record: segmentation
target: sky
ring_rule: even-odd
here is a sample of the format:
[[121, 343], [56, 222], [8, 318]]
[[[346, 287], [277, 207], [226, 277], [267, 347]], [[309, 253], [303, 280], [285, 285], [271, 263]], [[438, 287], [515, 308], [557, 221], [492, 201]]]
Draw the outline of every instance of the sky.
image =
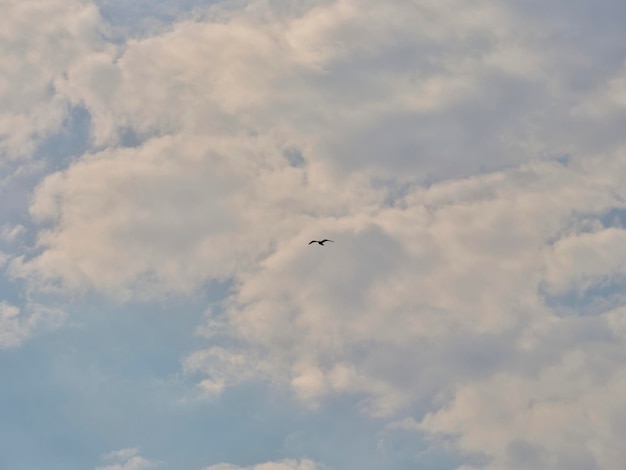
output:
[[[626, 460], [626, 228], [626, 4], [620, 0], [359, 0], [0, 0], [0, 447], [0, 468], [15, 470], [379, 470], [600, 470], [620, 468]], [[334, 239], [322, 247], [308, 241]]]

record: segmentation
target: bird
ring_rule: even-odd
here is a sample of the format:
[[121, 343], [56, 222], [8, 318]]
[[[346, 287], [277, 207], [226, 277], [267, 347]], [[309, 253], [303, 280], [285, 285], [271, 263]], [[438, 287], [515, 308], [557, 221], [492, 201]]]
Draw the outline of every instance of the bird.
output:
[[334, 242], [333, 240], [325, 239], [320, 241], [314, 240], [310, 241], [309, 244], [309, 245], [313, 243], [317, 243], [321, 245], [322, 246], [324, 246], [324, 243], [327, 242]]

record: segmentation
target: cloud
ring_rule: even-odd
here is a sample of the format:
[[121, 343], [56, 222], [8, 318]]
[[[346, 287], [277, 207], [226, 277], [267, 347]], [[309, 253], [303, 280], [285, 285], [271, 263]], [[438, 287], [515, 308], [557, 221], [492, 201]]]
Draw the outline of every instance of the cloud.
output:
[[19, 346], [30, 337], [41, 331], [48, 331], [57, 328], [64, 320], [66, 316], [64, 312], [56, 309], [49, 308], [43, 305], [32, 303], [27, 304], [24, 310], [18, 307], [5, 302], [0, 302], [0, 349], [11, 348]]
[[604, 80], [595, 90], [586, 97], [576, 110], [577, 113], [583, 114], [587, 113], [597, 119], [610, 117], [614, 119], [623, 115], [626, 104], [626, 66], [622, 67]]
[[[122, 296], [193, 291], [209, 279], [237, 276], [296, 234], [323, 226], [324, 218], [371, 213], [389, 201], [398, 187], [524, 164], [531, 155], [585, 151], [594, 128], [581, 129], [582, 120], [554, 118], [571, 112], [579, 97], [552, 65], [561, 56], [550, 48], [536, 48], [533, 25], [505, 6], [480, 1], [470, 10], [454, 1], [436, 5], [374, 2], [366, 8], [348, 0], [285, 9], [255, 1], [243, 8], [228, 4], [211, 7], [195, 21], [181, 21], [162, 34], [131, 40], [121, 49], [100, 51], [72, 64], [56, 88], [76, 106], [84, 106], [92, 117], [94, 142], [105, 149], [86, 155], [65, 171], [48, 176], [36, 190], [31, 207], [33, 217], [48, 226], [39, 233], [39, 256], [15, 260], [13, 274], [74, 289], [101, 289]], [[554, 110], [545, 108], [547, 98], [559, 103]], [[572, 93], [562, 97], [555, 85]], [[459, 15], [448, 14], [454, 6]]]
[[209, 376], [199, 384], [200, 389], [208, 396], [214, 395], [218, 395], [224, 390], [226, 386], [231, 386], [240, 382], [243, 378], [254, 379], [262, 376], [261, 369], [269, 365], [258, 362], [248, 354], [230, 350], [218, 346], [205, 350], [197, 351], [185, 359], [184, 364], [184, 368], [187, 373], [193, 373], [200, 372]]
[[0, 49], [0, 59], [5, 66], [0, 88], [0, 107], [0, 157], [5, 161], [30, 155], [41, 140], [54, 133], [61, 127], [68, 110], [69, 102], [57, 89], [57, 83], [71, 66], [95, 51], [103, 48], [101, 37], [102, 25], [96, 6], [89, 2], [80, 0], [45, 0], [9, 0], [2, 5], [4, 13], [0, 25], [3, 40]]
[[224, 278], [251, 267], [268, 252], [277, 240], [302, 230], [302, 225], [313, 216], [294, 214], [295, 207], [309, 208], [307, 212], [333, 214], [349, 211], [352, 204], [369, 205], [376, 191], [360, 186], [359, 177], [347, 180], [330, 198], [323, 186], [333, 179], [322, 164], [314, 164], [308, 169], [293, 168], [274, 142], [259, 138], [218, 138], [179, 135], [157, 138], [137, 148], [107, 150], [84, 158], [64, 172], [49, 176], [36, 190], [30, 210], [36, 219], [51, 228], [40, 230], [38, 245], [43, 251], [33, 259], [19, 258], [13, 263], [12, 274], [18, 276], [28, 276], [42, 282], [59, 280], [68, 289], [103, 289], [115, 295], [154, 296], [164, 292], [189, 292], [211, 278]]
[[[585, 186], [583, 174], [558, 165], [549, 164], [456, 182], [448, 182], [409, 194], [402, 209], [386, 208], [369, 217], [355, 216], [326, 222], [323, 233], [340, 243], [319, 249], [304, 246], [296, 241], [268, 257], [256, 271], [243, 275], [237, 292], [227, 303], [228, 333], [240, 343], [247, 344], [253, 356], [244, 362], [239, 351], [237, 364], [258, 364], [252, 368], [288, 385], [303, 399], [316, 399], [328, 393], [369, 393], [375, 401], [363, 403], [373, 414], [389, 414], [425, 393], [426, 397], [448, 386], [450, 374], [460, 381], [494, 373], [515, 360], [518, 352], [510, 340], [523, 337], [527, 328], [536, 328], [551, 318], [540, 294], [545, 268], [557, 257], [551, 249], [551, 241], [572, 222], [572, 188], [577, 187], [577, 210], [603, 212], [619, 201], [606, 197], [606, 189]], [[238, 373], [231, 362], [213, 355], [209, 372], [216, 368], [247, 381], [251, 375]]]
[[[623, 407], [619, 403], [619, 396], [624, 393], [623, 367], [624, 343], [604, 344], [598, 342], [590, 345], [591, 353], [572, 345], [572, 349], [564, 353], [556, 363], [544, 366], [536, 376], [522, 376], [505, 372], [485, 381], [459, 387], [452, 402], [447, 408], [428, 415], [422, 423], [422, 429], [435, 433], [450, 434], [458, 438], [459, 448], [468, 453], [485, 453], [491, 457], [491, 462], [480, 468], [490, 469], [501, 468], [521, 469], [538, 467], [549, 469], [581, 468], [594, 469], [611, 468], [623, 461], [625, 454], [619, 443], [619, 432], [626, 424]], [[593, 370], [600, 364], [601, 371]]]
[[0, 231], [0, 241], [4, 242], [8, 244], [15, 242], [16, 239], [25, 232], [25, 227], [20, 224], [11, 226], [9, 225], [4, 225]]
[[140, 451], [136, 448], [126, 448], [115, 451], [110, 452], [104, 455], [103, 454], [103, 459], [108, 461], [113, 460], [127, 460], [137, 455]]
[[326, 468], [308, 459], [296, 460], [289, 459], [274, 462], [270, 462], [244, 467], [242, 467], [235, 465], [223, 463], [208, 467], [204, 470], [321, 470]]
[[578, 291], [585, 290], [607, 278], [612, 278], [625, 272], [626, 264], [622, 250], [625, 231], [619, 228], [611, 227], [592, 232], [579, 234], [560, 240], [554, 247], [555, 254], [548, 268], [547, 277], [547, 287], [554, 292], [561, 292], [574, 289]]
[[135, 448], [126, 448], [128, 449], [123, 449], [109, 453], [103, 456], [103, 459], [107, 461], [113, 461], [114, 463], [101, 467], [96, 467], [95, 470], [141, 470], [159, 467], [159, 466], [163, 465], [159, 462], [151, 461], [138, 455], [139, 451]]
[[74, 103], [86, 106], [93, 118], [96, 143], [114, 141], [130, 128], [142, 137], [183, 132], [207, 135], [273, 134], [282, 139], [297, 139], [342, 171], [371, 168], [383, 173], [419, 172], [426, 178], [472, 173], [480, 168], [495, 168], [526, 160], [528, 147], [535, 143], [544, 117], [534, 115], [539, 106], [543, 107], [554, 77], [549, 65], [553, 56], [539, 53], [530, 39], [534, 29], [516, 19], [505, 7], [481, 1], [469, 9], [457, 0], [435, 5], [394, 2], [358, 4], [350, 0], [315, 2], [291, 9], [255, 1], [241, 9], [229, 3], [214, 6], [195, 21], [180, 21], [168, 32], [128, 43], [121, 53], [95, 55], [73, 67], [60, 88]]
[[[36, 277], [60, 279], [67, 287], [101, 286], [109, 289], [144, 292], [142, 285], [153, 284], [152, 290], [188, 291], [210, 277], [230, 276], [266, 254], [275, 240], [303, 225], [309, 217], [366, 211], [380, 203], [385, 188], [375, 190], [367, 183], [373, 179], [403, 179], [408, 171], [421, 175], [418, 179], [449, 176], [525, 160], [529, 143], [517, 142], [511, 133], [520, 135], [520, 123], [504, 109], [494, 108], [486, 121], [477, 120], [487, 92], [500, 91], [495, 104], [516, 95], [508, 82], [514, 81], [540, 101], [545, 91], [534, 91], [535, 82], [549, 81], [544, 66], [548, 60], [515, 36], [525, 37], [524, 24], [518, 24], [506, 9], [484, 2], [452, 19], [447, 11], [450, 6], [408, 6], [400, 2], [371, 5], [380, 20], [374, 28], [365, 9], [348, 0], [283, 11], [254, 2], [244, 9], [210, 8], [201, 21], [177, 23], [168, 33], [129, 42], [123, 50], [93, 54], [73, 65], [57, 87], [76, 105], [86, 106], [91, 115], [96, 144], [119, 144], [130, 131], [140, 140], [134, 149], [110, 148], [82, 160], [65, 172], [49, 176], [37, 190], [31, 210], [36, 219], [52, 221], [54, 228], [42, 232], [39, 245], [45, 252], [19, 271]], [[287, 156], [297, 150], [302, 162], [294, 166]], [[483, 142], [502, 143], [508, 150], [484, 147]], [[528, 59], [510, 62], [512, 53], [528, 55]], [[92, 205], [89, 201], [109, 201], [110, 206]], [[229, 257], [233, 237], [239, 249]], [[145, 244], [146, 232], [155, 236], [153, 243]], [[512, 26], [508, 28], [491, 29], [497, 22]], [[516, 158], [512, 147], [524, 150]], [[495, 129], [504, 122], [510, 129]], [[451, 136], [437, 134], [444, 128]]]
[[[594, 72], [585, 73], [601, 43], [581, 44], [580, 31], [590, 28], [619, 50], [623, 42], [580, 19], [580, 10], [557, 17], [514, 2], [367, 2], [306, 2], [287, 8], [283, 2], [226, 3], [211, 7], [167, 30], [69, 63], [54, 89], [74, 106], [83, 106], [91, 116], [94, 147], [66, 168], [45, 177], [34, 192], [29, 211], [39, 228], [35, 249], [9, 261], [9, 275], [26, 279], [30, 288], [66, 292], [102, 292], [114, 298], [141, 300], [198, 292], [209, 280], [228, 279], [234, 284], [229, 296], [209, 316], [210, 343], [182, 361], [186, 373], [199, 375], [199, 386], [211, 396], [243, 383], [263, 381], [290, 391], [298, 401], [314, 409], [335, 396], [350, 397], [365, 414], [397, 422], [461, 453], [469, 468], [615, 468], [624, 460], [618, 441], [622, 427], [624, 298], [609, 291], [624, 280], [623, 230], [606, 216], [624, 209], [626, 168], [619, 100], [622, 65], [604, 54]], [[251, 468], [310, 468], [313, 462], [284, 461]], [[143, 464], [141, 456], [124, 454], [111, 468]], [[320, 235], [337, 241], [324, 247], [306, 245]], [[6, 324], [15, 330], [17, 312], [6, 305]], [[593, 309], [585, 309], [583, 299], [599, 298]], [[222, 464], [212, 470], [239, 468]], [[575, 37], [574, 47], [561, 38]]]

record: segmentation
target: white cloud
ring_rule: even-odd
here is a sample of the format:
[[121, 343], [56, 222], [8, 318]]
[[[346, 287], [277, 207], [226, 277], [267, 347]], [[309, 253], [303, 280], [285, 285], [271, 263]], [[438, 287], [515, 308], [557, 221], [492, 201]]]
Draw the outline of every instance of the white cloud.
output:
[[127, 460], [135, 456], [139, 453], [139, 449], [135, 448], [127, 448], [114, 451], [110, 452], [102, 456], [103, 459], [108, 461], [113, 460]]
[[109, 465], [97, 467], [94, 470], [142, 470], [159, 467], [162, 463], [146, 459], [137, 454], [140, 452], [134, 447], [111, 452], [103, 456], [103, 460], [116, 462]]
[[591, 93], [575, 108], [575, 113], [588, 114], [597, 119], [609, 118], [614, 119], [626, 111], [626, 65], [624, 65], [613, 74], [607, 77], [599, 83], [596, 89]]
[[[225, 340], [190, 355], [184, 362], [185, 372], [201, 374], [200, 387], [210, 396], [247, 381], [267, 381], [290, 390], [304, 404], [321, 407], [329, 395], [353, 395], [365, 413], [393, 419], [401, 429], [419, 429], [433, 438], [452, 436], [452, 448], [487, 457], [481, 468], [571, 468], [574, 458], [585, 468], [616, 468], [623, 457], [618, 447], [624, 409], [617, 398], [623, 393], [623, 299], [616, 298], [587, 318], [574, 308], [563, 316], [558, 303], [624, 275], [623, 231], [602, 219], [610, 211], [625, 208], [623, 129], [606, 114], [580, 104], [607, 81], [600, 71], [583, 90], [577, 84], [576, 52], [544, 31], [558, 31], [562, 22], [543, 17], [538, 25], [509, 4], [488, 2], [364, 2], [340, 0], [287, 7], [280, 1], [219, 5], [166, 31], [68, 65], [68, 75], [55, 83], [60, 93], [90, 111], [97, 150], [86, 154], [66, 169], [45, 178], [32, 196], [31, 215], [41, 226], [35, 253], [13, 259], [9, 273], [27, 279], [32, 287], [79, 291], [92, 289], [120, 298], [146, 298], [193, 292], [211, 279], [233, 279], [234, 286], [213, 336]], [[250, 468], [309, 468], [313, 462], [285, 461]], [[106, 469], [145, 464], [134, 452]], [[337, 241], [324, 247], [305, 245], [321, 235]], [[425, 416], [406, 417], [414, 408], [431, 411]], [[543, 156], [567, 155], [561, 164]], [[126, 148], [129, 134], [138, 145]], [[17, 315], [6, 310], [9, 325]], [[210, 470], [239, 468], [222, 464]]]
[[19, 236], [25, 232], [25, 227], [19, 223], [15, 225], [5, 225], [1, 228], [0, 233], [0, 241], [7, 243], [13, 243]]
[[253, 358], [248, 354], [238, 352], [215, 346], [207, 350], [197, 351], [184, 360], [184, 368], [187, 373], [191, 373], [202, 372], [209, 377], [198, 384], [200, 388], [207, 396], [218, 395], [224, 390], [226, 386], [231, 386], [240, 382], [244, 378], [251, 379], [258, 378], [264, 374], [260, 371], [269, 364], [263, 364]]
[[224, 463], [219, 464], [208, 467], [204, 470], [322, 470], [327, 468], [308, 459], [296, 460], [289, 459], [273, 462], [269, 462], [245, 467]]
[[[323, 248], [307, 247], [298, 239], [268, 257], [257, 270], [242, 276], [237, 294], [229, 301], [227, 310], [232, 336], [249, 347], [251, 357], [245, 362], [239, 349], [236, 369], [230, 360], [211, 360], [210, 372], [229, 371], [242, 380], [256, 379], [262, 373], [291, 387], [302, 400], [315, 400], [331, 392], [368, 393], [373, 401], [363, 402], [366, 409], [375, 414], [391, 414], [403, 405], [451, 386], [450, 376], [461, 381], [500, 370], [519, 354], [513, 341], [521, 340], [527, 331], [549, 322], [551, 315], [538, 292], [546, 269], [556, 257], [549, 243], [572, 223], [571, 209], [602, 212], [619, 201], [606, 196], [608, 190], [585, 184], [582, 172], [550, 164], [456, 182], [448, 182], [409, 194], [402, 209], [384, 208], [368, 217], [357, 216], [324, 222], [322, 234], [340, 242]], [[249, 367], [257, 374], [243, 373], [242, 367]], [[621, 176], [615, 174], [614, 184], [617, 189]], [[459, 200], [448, 200], [454, 194]]]
[[[162, 35], [130, 41], [120, 56], [101, 54], [74, 66], [61, 89], [77, 103], [82, 103], [91, 111], [97, 143], [111, 142], [129, 128], [142, 135], [179, 133], [218, 135], [272, 134], [281, 139], [295, 139], [315, 149], [318, 156], [345, 170], [374, 168], [380, 172], [418, 171], [426, 177], [472, 172], [481, 167], [496, 167], [525, 160], [542, 124], [528, 121], [526, 113], [511, 113], [511, 107], [530, 111], [541, 104], [554, 77], [549, 65], [553, 58], [540, 53], [532, 42], [533, 27], [517, 22], [505, 7], [484, 1], [475, 3], [470, 10], [459, 1], [410, 4], [400, 1], [359, 3], [349, 0], [330, 2], [313, 2], [297, 9], [251, 1], [245, 8], [227, 8], [221, 2], [197, 21], [181, 22]], [[506, 102], [523, 91], [528, 101]], [[430, 157], [416, 159], [414, 152]]]
[[[383, 188], [375, 191], [367, 183], [373, 178], [404, 177], [409, 170], [425, 175], [451, 175], [484, 166], [498, 166], [527, 158], [527, 146], [509, 134], [520, 135], [519, 122], [494, 115], [494, 123], [508, 123], [509, 129], [477, 129], [466, 132], [478, 119], [458, 120], [468, 107], [481, 107], [480, 101], [504, 75], [532, 83], [542, 77], [540, 64], [547, 60], [514, 35], [524, 36], [524, 25], [515, 23], [507, 10], [484, 1], [452, 17], [447, 12], [458, 4], [410, 6], [402, 2], [372, 3], [373, 12], [348, 0], [309, 6], [299, 11], [268, 8], [265, 4], [253, 2], [244, 9], [211, 8], [202, 22], [181, 22], [165, 34], [129, 42], [118, 58], [115, 52], [92, 55], [73, 66], [59, 88], [77, 104], [83, 103], [91, 113], [97, 143], [115, 143], [128, 128], [142, 137], [160, 135], [136, 149], [109, 149], [80, 161], [66, 172], [48, 177], [38, 189], [31, 210], [36, 217], [52, 221], [53, 229], [42, 232], [39, 245], [45, 252], [17, 272], [62, 280], [67, 287], [133, 291], [160, 290], [188, 291], [208, 278], [233, 275], [262, 257], [279, 238], [287, 239], [313, 217], [366, 212], [381, 204]], [[506, 57], [510, 47], [535, 58], [524, 70], [511, 70], [496, 57]], [[302, 168], [292, 168], [281, 154], [294, 149], [304, 156]], [[486, 142], [502, 142], [508, 150], [483, 148]], [[451, 138], [438, 134], [443, 128], [457, 130]], [[471, 44], [484, 53], [468, 54]], [[514, 158], [512, 148], [525, 150]]]
[[[378, 191], [363, 187], [360, 176], [349, 179], [330, 197], [326, 186], [334, 181], [323, 164], [313, 164], [307, 169], [293, 168], [282, 154], [282, 148], [267, 138], [216, 138], [179, 135], [154, 139], [138, 148], [108, 150], [84, 158], [64, 172], [49, 176], [35, 192], [31, 212], [38, 220], [52, 227], [40, 232], [39, 245], [44, 251], [32, 260], [20, 258], [13, 263], [12, 274], [48, 280], [59, 280], [69, 289], [98, 288], [117, 295], [154, 296], [166, 292], [189, 292], [208, 279], [226, 277], [251, 268], [279, 239], [301, 231], [304, 225], [318, 213], [331, 215], [345, 213], [358, 201], [359, 206], [371, 204]], [[304, 214], [293, 213], [304, 208]]]
[[67, 113], [69, 102], [57, 89], [57, 82], [70, 67], [95, 50], [103, 48], [100, 37], [101, 25], [97, 7], [86, 0], [9, 0], [3, 2], [3, 14], [0, 20], [1, 41], [0, 46], [0, 59], [4, 65], [0, 86], [0, 158], [4, 160], [27, 156], [33, 151], [37, 143], [60, 128]]
[[611, 227], [594, 232], [579, 234], [558, 241], [554, 247], [554, 256], [549, 264], [546, 277], [547, 287], [552, 291], [556, 293], [575, 290], [580, 294], [590, 287], [612, 278], [626, 275], [626, 253], [624, 249], [625, 233], [623, 229]]
[[64, 312], [37, 304], [29, 303], [23, 311], [19, 308], [6, 302], [0, 302], [0, 349], [17, 347], [30, 337], [40, 331], [50, 330], [58, 327], [64, 320], [66, 316]]
[[[537, 114], [561, 77], [552, 70], [555, 52], [535, 47], [534, 26], [522, 21], [503, 5], [480, 1], [469, 10], [456, 1], [437, 3], [373, 2], [367, 7], [346, 0], [283, 9], [254, 1], [243, 8], [216, 6], [193, 22], [182, 21], [163, 34], [129, 42], [123, 49], [95, 54], [73, 64], [58, 90], [91, 112], [95, 140], [106, 150], [83, 158], [65, 172], [48, 176], [35, 193], [31, 210], [36, 218], [52, 225], [39, 235], [40, 256], [15, 260], [13, 274], [36, 278], [45, 283], [53, 280], [70, 289], [100, 289], [123, 296], [192, 291], [208, 279], [229, 277], [251, 268], [279, 243], [286, 243], [296, 234], [327, 224], [324, 218], [349, 215], [365, 220], [382, 205], [390, 186], [408, 181], [446, 178], [527, 161], [530, 155], [570, 149], [572, 140], [587, 135], [563, 124], [555, 130], [553, 115]], [[115, 147], [131, 131], [144, 144], [134, 148]], [[285, 154], [299, 154], [301, 163], [293, 167]], [[567, 98], [559, 111], [568, 113], [572, 105]]]
[[451, 405], [426, 417], [421, 428], [429, 432], [449, 434], [457, 436], [459, 448], [468, 453], [484, 453], [493, 460], [482, 468], [488, 469], [505, 468], [517, 469], [534, 468], [557, 469], [575, 468], [598, 469], [619, 467], [626, 455], [620, 443], [620, 431], [626, 424], [624, 408], [619, 401], [625, 390], [624, 371], [624, 343], [610, 345], [591, 344], [591, 351], [584, 351], [577, 348], [564, 353], [558, 361], [541, 368], [537, 375], [529, 376], [504, 372], [488, 380], [458, 387]]

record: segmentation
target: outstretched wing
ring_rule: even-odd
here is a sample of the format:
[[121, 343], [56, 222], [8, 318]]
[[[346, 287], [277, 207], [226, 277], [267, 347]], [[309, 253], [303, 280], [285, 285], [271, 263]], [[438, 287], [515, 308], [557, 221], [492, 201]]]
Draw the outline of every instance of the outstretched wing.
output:
[[320, 243], [328, 242], [327, 241], [331, 242], [335, 242], [333, 240], [325, 239]]
[[308, 245], [312, 244], [313, 243], [317, 243], [317, 241], [313, 240], [309, 242]]

